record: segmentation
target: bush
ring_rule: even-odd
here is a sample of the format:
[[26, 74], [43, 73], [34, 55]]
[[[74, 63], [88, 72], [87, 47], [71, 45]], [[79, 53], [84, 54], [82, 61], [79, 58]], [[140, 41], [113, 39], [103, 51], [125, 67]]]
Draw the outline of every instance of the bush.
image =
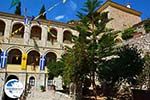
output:
[[133, 33], [135, 33], [135, 29], [133, 28], [127, 28], [129, 29], [125, 29], [122, 33], [122, 39], [127, 40], [133, 37]]
[[46, 91], [45, 88], [45, 86], [41, 85], [40, 88], [42, 92]]
[[150, 19], [148, 19], [144, 21], [144, 28], [146, 32], [146, 33], [150, 32]]

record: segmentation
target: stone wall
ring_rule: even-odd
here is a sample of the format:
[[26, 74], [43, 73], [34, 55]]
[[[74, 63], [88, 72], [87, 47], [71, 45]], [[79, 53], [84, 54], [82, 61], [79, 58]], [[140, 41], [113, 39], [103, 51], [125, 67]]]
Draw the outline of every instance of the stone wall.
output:
[[147, 34], [142, 34], [141, 36], [133, 38], [125, 42], [124, 44], [128, 44], [134, 46], [135, 46], [139, 49], [143, 51], [144, 55], [146, 52], [150, 52], [150, 33], [145, 33]]
[[107, 27], [111, 28], [115, 30], [122, 30], [126, 28], [132, 27], [133, 25], [138, 23], [142, 21], [141, 20], [140, 16], [135, 15], [121, 10], [111, 6], [109, 6], [102, 12], [104, 12], [108, 11], [109, 13], [108, 14], [108, 18], [112, 18], [112, 19], [107, 25]]

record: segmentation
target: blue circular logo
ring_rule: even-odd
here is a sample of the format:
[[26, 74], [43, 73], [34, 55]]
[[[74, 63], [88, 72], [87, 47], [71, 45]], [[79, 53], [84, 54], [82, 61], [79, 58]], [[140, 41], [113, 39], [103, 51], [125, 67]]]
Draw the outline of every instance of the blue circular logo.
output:
[[8, 97], [13, 98], [19, 98], [23, 92], [24, 88], [23, 84], [18, 80], [16, 79], [12, 79], [7, 82], [6, 83], [4, 89], [5, 92]]

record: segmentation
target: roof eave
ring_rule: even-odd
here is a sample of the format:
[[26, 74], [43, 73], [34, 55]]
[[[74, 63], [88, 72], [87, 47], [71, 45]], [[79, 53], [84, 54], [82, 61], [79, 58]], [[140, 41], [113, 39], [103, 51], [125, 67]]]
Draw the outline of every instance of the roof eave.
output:
[[129, 8], [127, 8], [127, 7], [114, 2], [107, 0], [109, 1], [107, 1], [100, 7], [98, 7], [100, 8], [96, 11], [101, 12], [106, 8], [109, 6], [111, 6], [119, 9], [127, 12], [133, 14], [137, 16], [141, 16], [142, 13], [133, 9]]

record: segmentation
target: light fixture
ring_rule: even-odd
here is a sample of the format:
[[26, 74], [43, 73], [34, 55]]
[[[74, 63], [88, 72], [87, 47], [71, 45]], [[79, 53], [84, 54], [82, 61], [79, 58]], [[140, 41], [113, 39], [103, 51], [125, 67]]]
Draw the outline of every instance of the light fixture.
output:
[[16, 55], [16, 60], [18, 60], [19, 56], [20, 55]]
[[38, 57], [36, 57], [36, 63], [38, 61]]

